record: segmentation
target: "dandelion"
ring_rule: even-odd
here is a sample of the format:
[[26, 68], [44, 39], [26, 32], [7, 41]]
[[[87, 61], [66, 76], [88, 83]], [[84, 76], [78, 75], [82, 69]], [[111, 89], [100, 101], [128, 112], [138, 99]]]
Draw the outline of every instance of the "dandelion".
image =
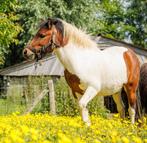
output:
[[87, 142], [94, 143], [106, 143], [104, 142], [111, 143], [132, 143], [130, 142], [137, 143], [147, 143], [146, 133], [147, 129], [146, 119], [147, 118], [143, 119], [142, 125], [139, 129], [136, 125], [131, 125], [129, 121], [127, 120], [123, 120], [123, 121], [117, 116], [107, 119], [100, 116], [93, 116], [91, 117], [92, 121], [92, 126], [87, 128], [81, 121], [80, 117], [53, 116], [46, 114], [37, 114], [33, 115], [29, 114], [23, 116], [19, 116], [15, 113], [16, 114], [5, 116], [0, 116], [0, 143], [54, 143], [52, 142], [61, 143], [89, 143]]
[[136, 143], [142, 143], [142, 140], [138, 137], [133, 137], [133, 141]]
[[121, 138], [123, 143], [129, 143], [129, 139], [127, 137], [123, 137]]

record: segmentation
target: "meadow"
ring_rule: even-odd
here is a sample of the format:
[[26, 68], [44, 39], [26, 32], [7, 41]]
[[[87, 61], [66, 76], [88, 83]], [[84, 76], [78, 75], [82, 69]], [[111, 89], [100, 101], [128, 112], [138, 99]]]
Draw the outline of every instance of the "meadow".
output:
[[0, 142], [3, 143], [147, 143], [147, 121], [145, 117], [133, 126], [128, 119], [123, 120], [119, 118], [118, 114], [113, 115], [113, 117], [106, 117], [93, 115], [91, 116], [92, 124], [90, 127], [86, 127], [81, 120], [80, 116], [73, 117], [65, 116], [52, 116], [48, 114], [37, 114], [19, 115], [19, 113], [14, 113], [10, 115], [0, 116]]

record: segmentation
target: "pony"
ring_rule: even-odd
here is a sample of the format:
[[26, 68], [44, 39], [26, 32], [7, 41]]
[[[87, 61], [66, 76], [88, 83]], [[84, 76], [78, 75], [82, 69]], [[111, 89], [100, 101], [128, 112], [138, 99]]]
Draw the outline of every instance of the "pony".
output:
[[141, 67], [140, 74], [140, 78], [139, 87], [140, 93], [141, 103], [143, 111], [142, 111], [144, 115], [146, 113], [147, 115], [147, 63], [144, 63]]
[[95, 96], [104, 96], [113, 95], [113, 98], [117, 106], [117, 109], [123, 119], [125, 116], [124, 104], [123, 103], [120, 94], [123, 86], [126, 92], [129, 104], [129, 108], [128, 109], [131, 121], [133, 124], [135, 121], [136, 95], [136, 91], [138, 87], [140, 72], [140, 64], [138, 59], [135, 53], [131, 50], [124, 47], [113, 46], [104, 50], [100, 50], [97, 46], [96, 42], [92, 41], [90, 36], [84, 32], [73, 25], [66, 22], [66, 21], [59, 19], [49, 18], [43, 22], [42, 22], [37, 33], [23, 50], [23, 56], [27, 59], [32, 60], [36, 59], [37, 60], [41, 59], [45, 54], [54, 52], [64, 67], [65, 69], [65, 78], [73, 93], [77, 98], [79, 105], [81, 113], [82, 119], [89, 127], [91, 123], [89, 116], [87, 105]]

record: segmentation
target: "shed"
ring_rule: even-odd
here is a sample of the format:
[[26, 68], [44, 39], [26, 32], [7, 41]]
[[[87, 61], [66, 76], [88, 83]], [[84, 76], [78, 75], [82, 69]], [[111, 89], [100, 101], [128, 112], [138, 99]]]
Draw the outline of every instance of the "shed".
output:
[[[63, 66], [61, 65], [59, 61], [55, 56], [56, 55], [51, 55], [48, 57], [46, 57], [39, 61], [40, 62], [30, 61], [25, 61], [19, 64], [14, 65], [0, 70], [0, 98], [2, 95], [2, 97], [14, 94], [16, 92], [17, 96], [18, 95], [24, 96], [24, 92], [26, 92], [26, 89], [25, 91], [23, 90], [29, 87], [27, 86], [33, 86], [34, 94], [37, 94], [38, 89], [40, 85], [37, 84], [40, 84], [38, 80], [40, 76], [42, 77], [42, 76], [46, 78], [43, 79], [45, 82], [45, 79], [50, 79], [51, 76], [53, 80], [55, 80], [60, 77], [63, 76], [64, 72]], [[38, 78], [35, 82], [33, 79], [35, 78], [29, 78], [32, 77]], [[29, 80], [30, 84], [34, 84], [33, 85], [29, 85], [28, 82]], [[44, 86], [44, 83], [42, 83], [42, 86]], [[28, 92], [30, 92], [29, 90]]]

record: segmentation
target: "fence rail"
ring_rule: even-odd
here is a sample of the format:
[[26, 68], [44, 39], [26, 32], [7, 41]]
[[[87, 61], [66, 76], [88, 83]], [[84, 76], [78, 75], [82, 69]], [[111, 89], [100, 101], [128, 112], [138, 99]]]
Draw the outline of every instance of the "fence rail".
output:
[[[72, 95], [71, 96], [71, 92], [65, 83], [63, 82], [54, 85], [55, 87], [55, 91], [53, 88], [53, 83], [50, 79], [47, 84], [43, 84], [43, 86], [41, 86], [37, 84], [27, 85], [13, 84], [10, 86], [5, 87], [7, 88], [0, 88], [0, 115], [9, 114], [17, 111], [22, 114], [30, 112], [34, 113], [37, 112], [49, 112], [53, 114], [70, 115], [70, 116], [79, 115], [79, 108], [76, 101]], [[92, 101], [93, 102], [88, 105], [91, 113], [92, 113], [96, 114], [104, 110], [105, 110], [103, 104], [103, 99], [102, 97], [98, 97]], [[46, 89], [48, 89], [50, 93], [48, 97], [48, 93]]]

